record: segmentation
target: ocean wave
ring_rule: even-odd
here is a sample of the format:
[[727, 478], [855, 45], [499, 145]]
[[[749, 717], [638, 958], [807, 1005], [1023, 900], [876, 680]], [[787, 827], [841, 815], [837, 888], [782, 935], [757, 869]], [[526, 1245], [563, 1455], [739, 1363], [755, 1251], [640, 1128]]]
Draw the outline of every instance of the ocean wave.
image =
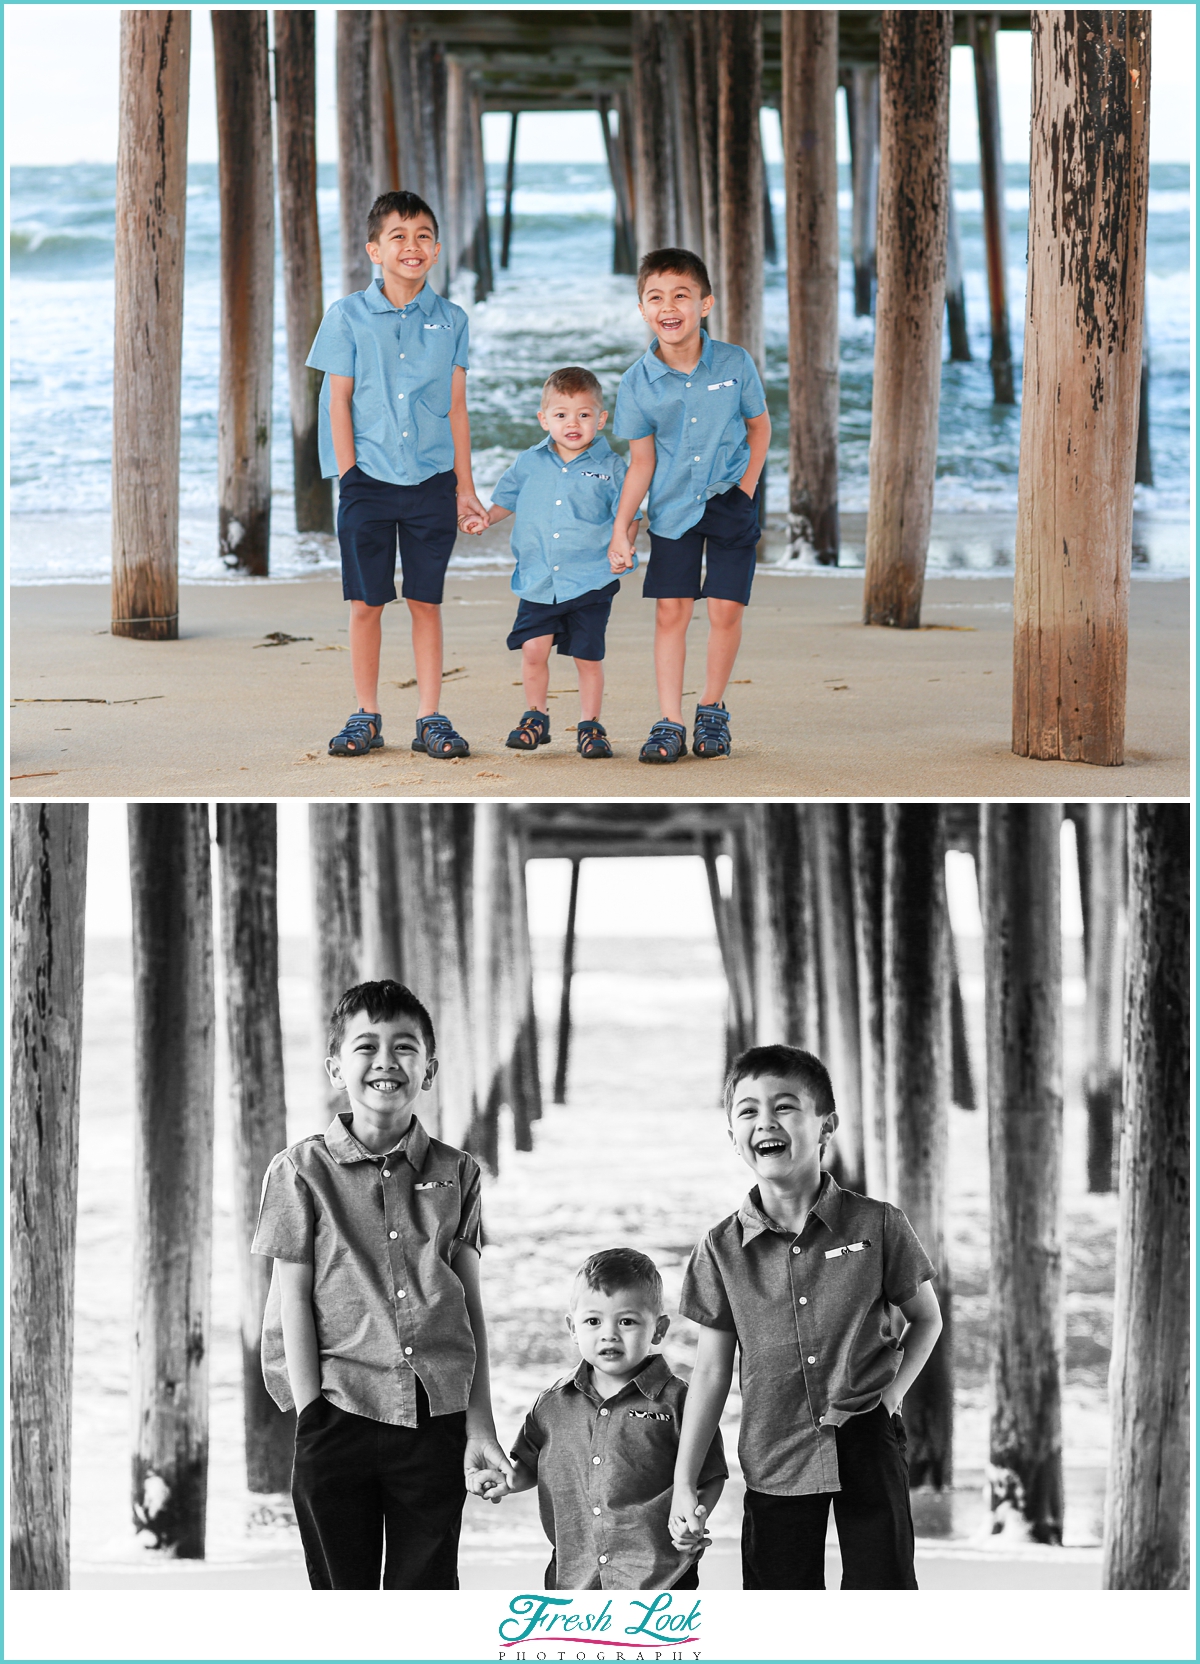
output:
[[10, 260], [13, 268], [23, 273], [66, 271], [84, 266], [112, 265], [115, 239], [114, 232], [77, 231], [39, 227], [15, 227], [10, 230]]

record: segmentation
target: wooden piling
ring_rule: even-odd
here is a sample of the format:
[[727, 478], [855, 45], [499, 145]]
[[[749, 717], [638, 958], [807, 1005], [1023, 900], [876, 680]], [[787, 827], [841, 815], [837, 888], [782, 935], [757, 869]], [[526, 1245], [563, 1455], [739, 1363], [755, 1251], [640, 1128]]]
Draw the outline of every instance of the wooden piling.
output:
[[856, 64], [851, 67], [846, 88], [851, 149], [852, 201], [851, 244], [854, 279], [854, 310], [856, 316], [870, 316], [873, 310], [876, 264], [879, 173], [880, 87], [878, 66], [870, 64]]
[[822, 1027], [824, 1035], [824, 1059], [831, 1076], [840, 1119], [835, 1144], [841, 1178], [849, 1189], [861, 1192], [865, 1187], [860, 1018], [854, 910], [850, 860], [850, 828], [847, 804], [814, 804], [809, 810], [815, 839], [817, 915], [821, 968]]
[[614, 220], [613, 273], [617, 275], [635, 275], [637, 268], [636, 234], [624, 153], [620, 133], [614, 134], [608, 114], [613, 107], [613, 99], [605, 94], [599, 94], [597, 104], [614, 198]]
[[1145, 314], [1145, 299], [1143, 295], [1143, 320], [1142, 357], [1139, 384], [1139, 397], [1135, 473], [1135, 484], [1152, 486], [1154, 482], [1151, 442], [1149, 402], [1150, 388], [1150, 353], [1148, 325]]
[[9, 1310], [11, 1487], [10, 1492], [10, 1585], [14, 1590], [69, 1588], [70, 1526], [75, 1263], [88, 805], [23, 803], [11, 806], [11, 1057]]
[[[515, 108], [510, 114], [509, 139], [506, 166], [500, 255], [499, 264], [502, 270], [508, 270], [512, 236], [514, 184], [519, 112]], [[617, 175], [613, 165], [611, 136], [608, 129], [607, 117], [602, 107], [601, 120], [604, 131], [606, 149], [615, 192], [617, 188]], [[618, 225], [621, 204], [618, 197]], [[618, 270], [614, 254], [614, 271]]]
[[760, 117], [762, 78], [762, 12], [722, 10], [719, 15], [718, 50], [718, 171], [722, 236], [722, 320], [725, 339], [744, 348], [763, 369], [763, 227]]
[[1115, 1311], [1109, 1386], [1113, 1430], [1105, 1513], [1103, 1585], [1110, 1589], [1187, 1589], [1190, 1581], [1189, 1483], [1191, 1468], [1189, 1425], [1190, 1331], [1190, 1112], [1189, 815], [1186, 805], [1138, 804], [1129, 807], [1130, 925], [1125, 1014], [1125, 1098], [1122, 1124]]
[[322, 1084], [322, 1101], [327, 1122], [344, 1107], [344, 1093], [328, 1083], [323, 1066], [328, 1028], [333, 1011], [345, 991], [361, 982], [362, 932], [360, 868], [359, 805], [340, 803], [310, 805], [309, 834], [315, 927], [317, 1064]]
[[473, 79], [470, 84], [469, 117], [470, 158], [472, 174], [473, 260], [476, 272], [475, 300], [477, 304], [485, 300], [495, 287], [491, 245], [490, 219], [488, 211], [486, 169], [483, 133], [483, 104], [478, 82]]
[[377, 9], [370, 12], [370, 62], [369, 66], [372, 190], [373, 197], [399, 188], [400, 172], [395, 108], [388, 48], [386, 12]]
[[782, 112], [788, 292], [789, 414], [788, 558], [810, 558], [823, 565], [837, 565], [839, 547], [838, 474], [839, 368], [836, 110], [838, 29], [836, 12], [793, 10], [782, 12]]
[[[758, 929], [761, 959], [772, 968], [772, 999], [776, 1013], [771, 1038], [815, 1052], [822, 1052], [821, 975], [821, 945], [817, 919], [816, 870], [817, 846], [810, 805], [768, 804], [762, 807], [762, 858], [760, 862]], [[762, 1038], [768, 1006], [760, 997], [757, 1034]]]
[[1111, 1192], [1115, 1185], [1114, 1159], [1121, 1118], [1122, 1088], [1122, 1022], [1124, 1003], [1126, 916], [1126, 817], [1123, 805], [1094, 803], [1086, 805], [1088, 825], [1088, 928], [1085, 941], [1085, 1035], [1084, 1094], [1087, 1112], [1087, 1189], [1093, 1193]]
[[438, 294], [448, 294], [450, 275], [446, 237], [448, 207], [448, 168], [446, 142], [447, 59], [443, 48], [438, 41], [418, 42], [414, 34], [413, 65], [414, 84], [420, 107], [419, 133], [425, 189], [422, 193], [438, 217], [442, 253], [427, 279]]
[[366, 253], [368, 213], [372, 202], [371, 45], [372, 24], [370, 11], [341, 10], [337, 11], [336, 58], [338, 121], [338, 173], [343, 295], [363, 290], [373, 281], [375, 269]]
[[145, 640], [175, 640], [178, 636], [178, 544], [183, 286], [190, 39], [189, 10], [124, 10], [121, 15], [117, 180], [115, 201], [111, 634]]
[[499, 1125], [501, 1108], [507, 1104], [511, 1113], [514, 1094], [513, 1066], [516, 1037], [516, 992], [514, 972], [512, 854], [514, 809], [510, 804], [481, 801], [475, 807], [473, 888], [474, 918], [473, 1002], [478, 1102], [472, 1153], [491, 1174], [499, 1169]]
[[849, 806], [849, 849], [857, 971], [863, 1138], [863, 1171], [866, 1194], [879, 1199], [892, 1200], [887, 1154], [888, 1150], [884, 1037], [883, 935], [883, 873], [884, 825], [882, 805], [854, 804]]
[[361, 930], [361, 975], [363, 980], [405, 980], [404, 971], [396, 819], [392, 804], [371, 803], [358, 805]]
[[243, 1412], [247, 1489], [253, 1493], [278, 1493], [290, 1490], [295, 1413], [279, 1411], [267, 1392], [262, 1377], [260, 1350], [263, 1317], [271, 1276], [271, 1261], [249, 1252], [257, 1221], [264, 1175], [272, 1158], [288, 1144], [279, 994], [279, 950], [277, 908], [276, 810], [274, 804], [221, 803], [217, 810], [221, 935], [225, 982], [225, 1008], [232, 1104], [234, 1201], [239, 1277]]
[[967, 1033], [965, 1009], [962, 992], [957, 949], [952, 929], [947, 936], [950, 1013], [951, 1080], [951, 1101], [963, 1110], [974, 1111], [977, 1107], [972, 1065]]
[[909, 1441], [910, 1482], [943, 1491], [953, 1483], [953, 1311], [946, 1227], [946, 1165], [948, 1132], [949, 1056], [944, 836], [938, 805], [885, 805], [883, 876], [883, 963], [885, 1094], [888, 1133], [887, 1161], [893, 1201], [905, 1212], [936, 1268], [935, 1290], [942, 1310], [943, 1330], [928, 1363], [905, 1397], [904, 1415]]
[[444, 201], [444, 222], [442, 226], [443, 258], [446, 263], [447, 281], [452, 284], [464, 265], [464, 256], [468, 253], [469, 235], [466, 229], [466, 198], [468, 191], [468, 115], [467, 70], [461, 61], [451, 57], [446, 60], [445, 69], [446, 94], [444, 116], [445, 150]]
[[532, 1126], [542, 1115], [538, 1034], [533, 985], [533, 957], [529, 931], [524, 849], [520, 838], [513, 836], [509, 845], [515, 1022], [516, 1026], [512, 1066], [512, 1104], [515, 1149], [528, 1153], [533, 1147]]
[[567, 1100], [568, 1069], [571, 1034], [571, 997], [574, 969], [576, 917], [580, 870], [580, 862], [574, 859], [571, 864], [570, 886], [562, 952], [562, 963], [556, 1063], [553, 1092], [553, 1102], [564, 1105]]
[[667, 27], [668, 110], [673, 124], [673, 146], [675, 159], [677, 212], [676, 239], [678, 245], [699, 254], [703, 240], [703, 210], [697, 135], [697, 117], [695, 93], [695, 12], [669, 11], [664, 14]]
[[949, 355], [951, 361], [970, 362], [971, 358], [965, 300], [960, 232], [952, 176], [948, 180], [947, 200], [947, 245], [946, 308], [949, 339]]
[[1063, 1522], [1062, 1391], [1065, 1318], [1061, 1232], [1062, 1089], [1062, 1017], [1059, 846], [1061, 811], [1056, 804], [983, 804], [981, 811], [981, 898], [984, 934], [991, 1218], [989, 1289], [989, 1342], [991, 1375], [990, 1496], [992, 1510], [1023, 1519], [1033, 1541], [1061, 1543]]
[[396, 150], [397, 187], [425, 195], [417, 128], [417, 100], [413, 82], [413, 52], [410, 23], [403, 11], [385, 10], [384, 15], [385, 39]]
[[321, 476], [318, 445], [318, 408], [323, 374], [307, 367], [306, 360], [324, 312], [322, 268], [317, 204], [315, 12], [282, 10], [273, 12], [279, 203], [288, 353], [289, 392], [292, 433], [295, 520], [297, 532], [334, 532], [331, 483]]
[[719, 12], [701, 9], [696, 12], [693, 23], [694, 69], [693, 80], [696, 121], [697, 154], [701, 189], [702, 255], [715, 289], [715, 303], [706, 320], [707, 332], [715, 339], [723, 339], [722, 306], [722, 270], [720, 220], [719, 154], [717, 140], [719, 117], [718, 64], [719, 56]]
[[770, 191], [768, 166], [764, 150], [761, 145], [761, 131], [760, 133], [760, 155], [762, 166], [762, 186], [764, 257], [767, 263], [774, 265], [778, 263], [778, 249]]
[[1099, 12], [1033, 11], [1033, 100], [1028, 277], [1014, 590], [1013, 751], [1019, 755], [1117, 765], [1123, 762], [1129, 585], [1146, 234], [1150, 52], [1149, 11]]
[[215, 1027], [208, 805], [130, 804], [129, 829], [135, 1029], [135, 1169], [132, 1513], [135, 1527], [160, 1548], [181, 1559], [204, 1558], [208, 1452], [208, 1363], [212, 1222], [213, 1110]]
[[946, 220], [949, 185], [948, 134], [949, 67], [953, 28], [950, 11], [892, 10], [881, 13], [879, 243], [863, 623], [918, 628], [934, 493], [946, 259]]
[[727, 988], [725, 1057], [723, 1073], [727, 1072], [735, 1057], [750, 1044], [752, 1013], [748, 1004], [742, 971], [733, 937], [729, 900], [721, 893], [717, 860], [722, 840], [714, 834], [706, 836], [703, 856], [711, 909]]
[[1015, 401], [1007, 289], [1007, 216], [996, 53], [997, 13], [968, 12], [967, 19], [974, 60], [978, 119], [984, 235], [991, 329], [991, 364], [994, 403], [1012, 405]]
[[634, 167], [636, 179], [635, 204], [638, 258], [659, 247], [671, 246], [675, 242], [677, 219], [673, 133], [670, 108], [667, 102], [665, 54], [665, 24], [661, 13], [639, 9], [631, 13], [631, 52]]

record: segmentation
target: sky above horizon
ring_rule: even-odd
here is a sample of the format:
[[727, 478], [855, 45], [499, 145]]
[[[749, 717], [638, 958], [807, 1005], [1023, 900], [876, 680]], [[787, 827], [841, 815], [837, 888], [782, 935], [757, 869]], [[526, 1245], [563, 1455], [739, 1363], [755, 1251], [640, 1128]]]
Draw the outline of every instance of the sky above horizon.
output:
[[[62, 165], [116, 160], [119, 7], [114, 5], [15, 4], [4, 5], [5, 143], [9, 165]], [[1151, 160], [1190, 161], [1195, 135], [1195, 10], [1189, 3], [1152, 7]], [[598, 121], [592, 112], [525, 114], [519, 125], [518, 161], [604, 161]], [[215, 163], [217, 144], [210, 7], [193, 7], [189, 160]], [[1030, 87], [1029, 43], [1026, 34], [1002, 33], [997, 41], [1005, 158], [1018, 162], [1026, 157]], [[335, 6], [317, 6], [318, 101], [317, 128], [319, 160], [336, 161]], [[973, 162], [978, 155], [972, 62], [968, 48], [956, 48], [951, 56], [951, 160]], [[489, 160], [502, 160], [506, 152], [508, 116], [500, 112], [485, 117], [485, 145]], [[763, 119], [768, 159], [779, 159], [779, 120], [769, 111]], [[838, 99], [839, 159], [849, 160], [843, 100]]]

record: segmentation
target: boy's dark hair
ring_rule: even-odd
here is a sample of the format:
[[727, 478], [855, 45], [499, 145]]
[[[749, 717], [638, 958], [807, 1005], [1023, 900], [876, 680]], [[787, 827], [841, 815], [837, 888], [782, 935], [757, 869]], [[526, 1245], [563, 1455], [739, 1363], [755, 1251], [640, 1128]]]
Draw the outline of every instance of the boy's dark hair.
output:
[[814, 1055], [797, 1047], [781, 1044], [750, 1048], [736, 1058], [728, 1074], [724, 1090], [724, 1107], [728, 1117], [731, 1113], [736, 1087], [745, 1078], [757, 1079], [770, 1074], [801, 1081], [813, 1091], [817, 1099], [817, 1112], [822, 1121], [835, 1112], [836, 1108], [831, 1080], [826, 1066]]
[[572, 1303], [581, 1284], [592, 1291], [612, 1295], [627, 1288], [645, 1293], [657, 1316], [662, 1311], [664, 1298], [662, 1279], [653, 1261], [632, 1247], [618, 1247], [595, 1253], [586, 1260], [577, 1273], [573, 1283]]
[[348, 1019], [360, 1012], [365, 1012], [373, 1023], [408, 1016], [415, 1019], [425, 1040], [429, 1060], [435, 1057], [435, 1037], [432, 1021], [426, 1008], [413, 992], [402, 984], [390, 979], [362, 983], [347, 990], [338, 1002], [330, 1019], [327, 1055], [332, 1058], [339, 1054]]
[[424, 200], [414, 192], [401, 190], [386, 192], [377, 197], [369, 210], [367, 224], [367, 242], [377, 243], [382, 226], [390, 214], [397, 213], [402, 220], [413, 220], [423, 215], [428, 217], [433, 226], [436, 241], [438, 237], [438, 223], [434, 212]]
[[585, 394], [590, 396], [603, 405], [603, 393], [599, 379], [590, 371], [580, 366], [569, 366], [552, 372], [543, 385], [540, 409], [545, 410], [548, 396], [555, 393], [565, 396]]
[[678, 248], [664, 248], [647, 253], [640, 262], [637, 278], [637, 294], [640, 302], [647, 282], [651, 277], [664, 273], [669, 273], [695, 280], [700, 286], [702, 299], [712, 294], [711, 284], [706, 266], [702, 259], [691, 251]]

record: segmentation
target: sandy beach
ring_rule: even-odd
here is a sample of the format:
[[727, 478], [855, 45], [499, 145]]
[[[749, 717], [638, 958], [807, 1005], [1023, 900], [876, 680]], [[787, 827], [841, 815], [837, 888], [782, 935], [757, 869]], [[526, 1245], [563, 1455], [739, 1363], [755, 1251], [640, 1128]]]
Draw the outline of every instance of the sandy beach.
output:
[[[20, 586], [11, 591], [11, 790], [16, 797], [145, 796], [596, 796], [1167, 797], [1189, 792], [1189, 583], [1184, 579], [1135, 578], [1132, 586], [1125, 767], [1112, 769], [1018, 759], [1010, 750], [1012, 577], [932, 576], [926, 582], [923, 629], [908, 633], [860, 626], [861, 571], [783, 571], [759, 567], [734, 686], [728, 692], [735, 748], [731, 758], [707, 763], [689, 757], [668, 771], [637, 764], [637, 751], [656, 713], [651, 655], [653, 608], [640, 596], [640, 575], [624, 583], [609, 626], [604, 719], [617, 755], [602, 768], [587, 766], [575, 753], [576, 681], [570, 659], [551, 660], [553, 744], [530, 756], [503, 745], [523, 708], [518, 659], [504, 644], [516, 608], [505, 575], [450, 572], [444, 610], [447, 681], [442, 707], [471, 743], [471, 757], [448, 764], [409, 751], [415, 703], [406, 615], [398, 605], [385, 613], [382, 700], [386, 746], [362, 759], [330, 759], [327, 740], [351, 709], [346, 607], [336, 578], [183, 586], [180, 641], [140, 643], [108, 635], [110, 600], [106, 584]], [[699, 614], [693, 626], [685, 708], [700, 684], [707, 624]], [[266, 646], [274, 631], [298, 639]]]

